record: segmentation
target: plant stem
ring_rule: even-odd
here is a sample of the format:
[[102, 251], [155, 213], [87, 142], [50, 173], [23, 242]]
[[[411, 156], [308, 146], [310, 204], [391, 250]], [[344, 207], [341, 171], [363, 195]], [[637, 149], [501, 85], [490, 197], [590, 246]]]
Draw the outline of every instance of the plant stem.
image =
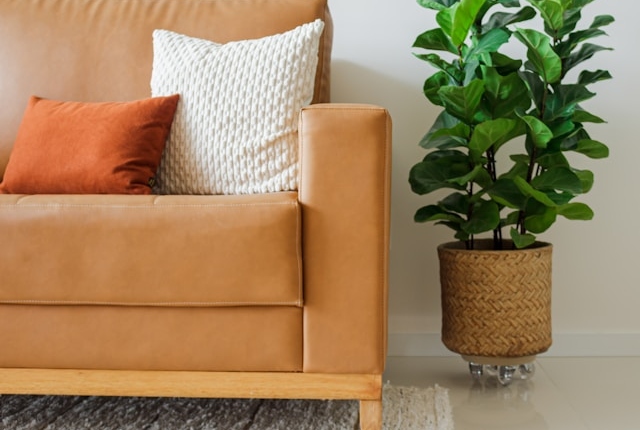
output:
[[[536, 163], [535, 163], [537, 156], [537, 150], [536, 146], [532, 143], [531, 145], [531, 149], [529, 165], [528, 167], [526, 180], [528, 184], [533, 180], [535, 167]], [[520, 210], [519, 217], [517, 227], [522, 235], [526, 234], [525, 220], [526, 218], [526, 210]]]
[[[474, 203], [472, 203], [472, 199], [474, 194], [474, 182], [470, 182], [468, 186], [467, 192], [469, 200], [467, 211], [467, 221], [471, 221], [474, 211]], [[473, 250], [475, 247], [475, 239], [473, 234], [470, 234], [468, 238], [465, 243], [467, 250]], [[468, 139], [470, 140], [474, 132], [475, 127], [472, 124], [468, 135]], [[470, 163], [470, 169], [472, 170], [476, 167]]]
[[493, 146], [487, 150], [486, 154], [488, 162], [487, 163], [487, 170], [493, 182], [495, 182], [497, 178], [496, 168], [495, 151], [493, 147]]
[[[531, 138], [530, 145], [531, 149], [529, 162], [526, 179], [527, 183], [531, 183], [534, 177], [534, 170], [536, 175], [541, 174], [540, 165], [536, 171], [536, 164], [538, 149]], [[546, 102], [549, 94], [548, 83], [544, 82], [544, 91], [542, 97], [539, 115], [538, 116], [540, 120], [543, 120], [546, 109]], [[521, 210], [519, 214], [519, 219], [516, 227], [522, 235], [526, 234], [525, 220], [526, 220], [526, 210]]]
[[[497, 173], [495, 153], [495, 149], [493, 146], [488, 149], [486, 153], [487, 159], [487, 164], [486, 168], [489, 174], [492, 181], [495, 182], [497, 179]], [[493, 248], [496, 250], [500, 250], [503, 248], [501, 224], [493, 230], [493, 238], [494, 244]]]
[[[471, 234], [465, 244], [467, 250], [471, 250], [475, 248], [474, 234]], [[468, 208], [467, 216], [467, 220], [471, 220], [471, 219], [473, 215], [473, 203], [469, 203]], [[472, 181], [469, 186], [468, 193], [468, 194], [470, 201], [472, 197], [474, 192], [474, 185]]]
[[501, 225], [496, 228], [493, 231], [494, 250], [502, 250], [503, 248], [503, 241]]

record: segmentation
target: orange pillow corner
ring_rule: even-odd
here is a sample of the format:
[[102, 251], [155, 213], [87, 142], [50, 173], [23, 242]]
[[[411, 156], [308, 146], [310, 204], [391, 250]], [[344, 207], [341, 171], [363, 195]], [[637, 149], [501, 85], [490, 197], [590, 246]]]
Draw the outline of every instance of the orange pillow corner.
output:
[[89, 102], [57, 101], [34, 96], [29, 98], [0, 187], [0, 193], [23, 194], [151, 194], [152, 186], [175, 114], [180, 96], [176, 94], [168, 96], [148, 98], [129, 102]]

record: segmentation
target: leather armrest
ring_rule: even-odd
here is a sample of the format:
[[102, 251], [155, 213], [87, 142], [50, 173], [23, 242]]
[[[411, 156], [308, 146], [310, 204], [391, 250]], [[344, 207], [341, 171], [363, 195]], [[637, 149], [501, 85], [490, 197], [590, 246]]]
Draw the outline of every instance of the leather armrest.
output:
[[391, 123], [389, 113], [383, 108], [367, 105], [322, 104], [310, 106], [302, 110], [300, 118], [300, 169], [299, 200], [302, 206], [304, 299], [304, 371], [309, 372], [356, 373], [382, 373], [386, 357], [388, 264], [390, 197]]

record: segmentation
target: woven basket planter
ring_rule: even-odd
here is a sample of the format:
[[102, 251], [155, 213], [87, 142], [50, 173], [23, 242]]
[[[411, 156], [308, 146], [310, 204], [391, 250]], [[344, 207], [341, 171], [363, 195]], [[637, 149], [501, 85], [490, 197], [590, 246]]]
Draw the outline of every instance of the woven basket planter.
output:
[[442, 295], [442, 309], [443, 315], [442, 340], [447, 348], [464, 356], [511, 358], [531, 356], [544, 352], [551, 346], [551, 279], [552, 245], [545, 243], [536, 243], [533, 247], [522, 250], [511, 250], [511, 244], [507, 245], [508, 250], [492, 251], [493, 240], [476, 240], [476, 250], [466, 250], [462, 242], [454, 242], [441, 245], [438, 249]]

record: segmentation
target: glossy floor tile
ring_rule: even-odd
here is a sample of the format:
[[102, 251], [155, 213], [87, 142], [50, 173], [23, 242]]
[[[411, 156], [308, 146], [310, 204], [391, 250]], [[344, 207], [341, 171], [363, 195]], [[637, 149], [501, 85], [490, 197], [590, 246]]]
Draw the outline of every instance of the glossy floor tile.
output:
[[484, 377], [479, 381], [474, 381], [468, 373], [467, 363], [460, 358], [453, 357], [389, 357], [384, 380], [399, 385], [428, 386], [436, 384], [448, 388], [453, 411], [456, 430], [640, 430], [640, 357], [628, 358], [556, 358], [540, 357], [536, 362], [536, 372], [532, 379], [527, 381], [516, 381], [505, 387], [500, 385], [495, 377]]
[[587, 428], [597, 430], [603, 429], [620, 430], [640, 430], [640, 357], [626, 357], [624, 358], [591, 358], [585, 359], [547, 358], [540, 359], [541, 365], [548, 376], [563, 394], [586, 424]]

